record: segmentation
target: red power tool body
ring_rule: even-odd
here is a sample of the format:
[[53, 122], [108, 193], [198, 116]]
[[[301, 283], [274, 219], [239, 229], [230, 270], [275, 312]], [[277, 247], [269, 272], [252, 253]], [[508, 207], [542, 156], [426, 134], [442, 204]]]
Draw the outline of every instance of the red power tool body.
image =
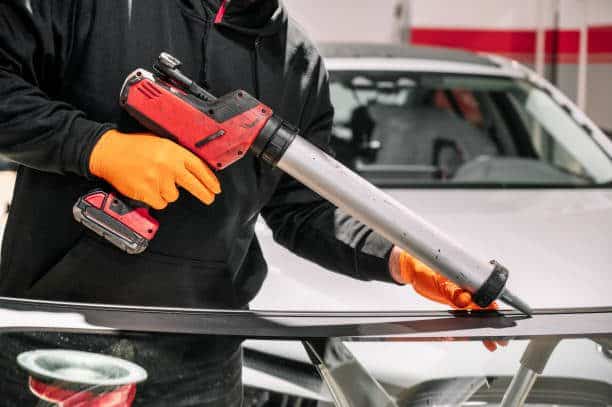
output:
[[[219, 98], [213, 96], [179, 71], [180, 62], [170, 55], [162, 53], [153, 73], [139, 68], [128, 76], [121, 91], [120, 104], [144, 126], [158, 135], [169, 138], [191, 151], [216, 170], [222, 170], [243, 157], [262, 133], [275, 133], [284, 124], [280, 119], [269, 120], [274, 116], [271, 109], [244, 91], [238, 90]], [[160, 226], [143, 205], [121, 197], [117, 194], [96, 190], [80, 198], [73, 208], [73, 213], [76, 220], [128, 253], [135, 254], [144, 251]], [[269, 138], [263, 137], [263, 142], [269, 142]]]

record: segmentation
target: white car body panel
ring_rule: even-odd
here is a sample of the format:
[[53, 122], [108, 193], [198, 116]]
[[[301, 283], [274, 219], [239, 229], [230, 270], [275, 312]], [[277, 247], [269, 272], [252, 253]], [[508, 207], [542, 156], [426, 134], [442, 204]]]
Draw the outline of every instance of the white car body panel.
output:
[[[475, 190], [397, 189], [388, 191], [391, 195], [455, 238], [469, 251], [484, 258], [496, 258], [510, 270], [509, 286], [534, 308], [555, 308], [612, 306], [610, 266], [612, 259], [609, 234], [612, 229], [612, 189], [575, 190]], [[413, 293], [411, 288], [376, 282], [363, 282], [332, 273], [294, 255], [272, 241], [271, 232], [261, 223], [258, 232], [270, 268], [268, 277], [260, 293], [251, 304], [253, 309], [336, 310], [430, 310], [444, 308]]]

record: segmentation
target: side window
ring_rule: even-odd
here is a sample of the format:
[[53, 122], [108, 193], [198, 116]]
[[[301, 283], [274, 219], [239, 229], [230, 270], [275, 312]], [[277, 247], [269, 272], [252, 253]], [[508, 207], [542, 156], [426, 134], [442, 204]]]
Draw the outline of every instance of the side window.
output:
[[[527, 100], [523, 95], [522, 97], [515, 94], [509, 94], [510, 101], [516, 106], [518, 111], [522, 113], [521, 117], [525, 124], [528, 130], [532, 147], [542, 162], [546, 162], [569, 173], [581, 176], [587, 176], [587, 172], [584, 168], [568, 150], [563, 143], [559, 142], [547, 129], [542, 123], [547, 121], [545, 120], [538, 121], [528, 109], [517, 108], [524, 104], [528, 104]], [[548, 112], [544, 109], [541, 110], [547, 114], [542, 114], [541, 117], [547, 117]]]

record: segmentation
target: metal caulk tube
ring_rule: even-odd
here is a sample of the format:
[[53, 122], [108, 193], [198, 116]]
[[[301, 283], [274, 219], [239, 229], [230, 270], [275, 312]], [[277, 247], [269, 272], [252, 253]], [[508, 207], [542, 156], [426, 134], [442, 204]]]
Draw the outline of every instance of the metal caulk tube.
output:
[[508, 277], [508, 271], [498, 263], [493, 261], [484, 261], [474, 256], [443, 232], [387, 194], [373, 185], [303, 138], [298, 135], [296, 130], [279, 121], [269, 135], [263, 134], [261, 140], [257, 140], [252, 148], [257, 155], [290, 175], [347, 213], [364, 223], [399, 247], [407, 251], [463, 288], [473, 293], [475, 302], [484, 307], [498, 298], [513, 307], [527, 314], [531, 313], [530, 307], [504, 287]]

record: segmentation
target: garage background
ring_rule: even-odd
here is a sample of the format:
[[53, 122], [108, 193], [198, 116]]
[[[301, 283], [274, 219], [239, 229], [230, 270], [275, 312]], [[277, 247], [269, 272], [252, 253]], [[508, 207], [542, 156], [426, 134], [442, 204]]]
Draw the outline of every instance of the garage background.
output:
[[291, 13], [317, 42], [356, 42], [401, 43], [447, 47], [499, 54], [515, 59], [534, 68], [561, 89], [592, 117], [603, 129], [612, 130], [612, 111], [608, 101], [612, 93], [612, 0], [524, 0], [518, 1], [496, 0], [311, 0], [284, 0]]

